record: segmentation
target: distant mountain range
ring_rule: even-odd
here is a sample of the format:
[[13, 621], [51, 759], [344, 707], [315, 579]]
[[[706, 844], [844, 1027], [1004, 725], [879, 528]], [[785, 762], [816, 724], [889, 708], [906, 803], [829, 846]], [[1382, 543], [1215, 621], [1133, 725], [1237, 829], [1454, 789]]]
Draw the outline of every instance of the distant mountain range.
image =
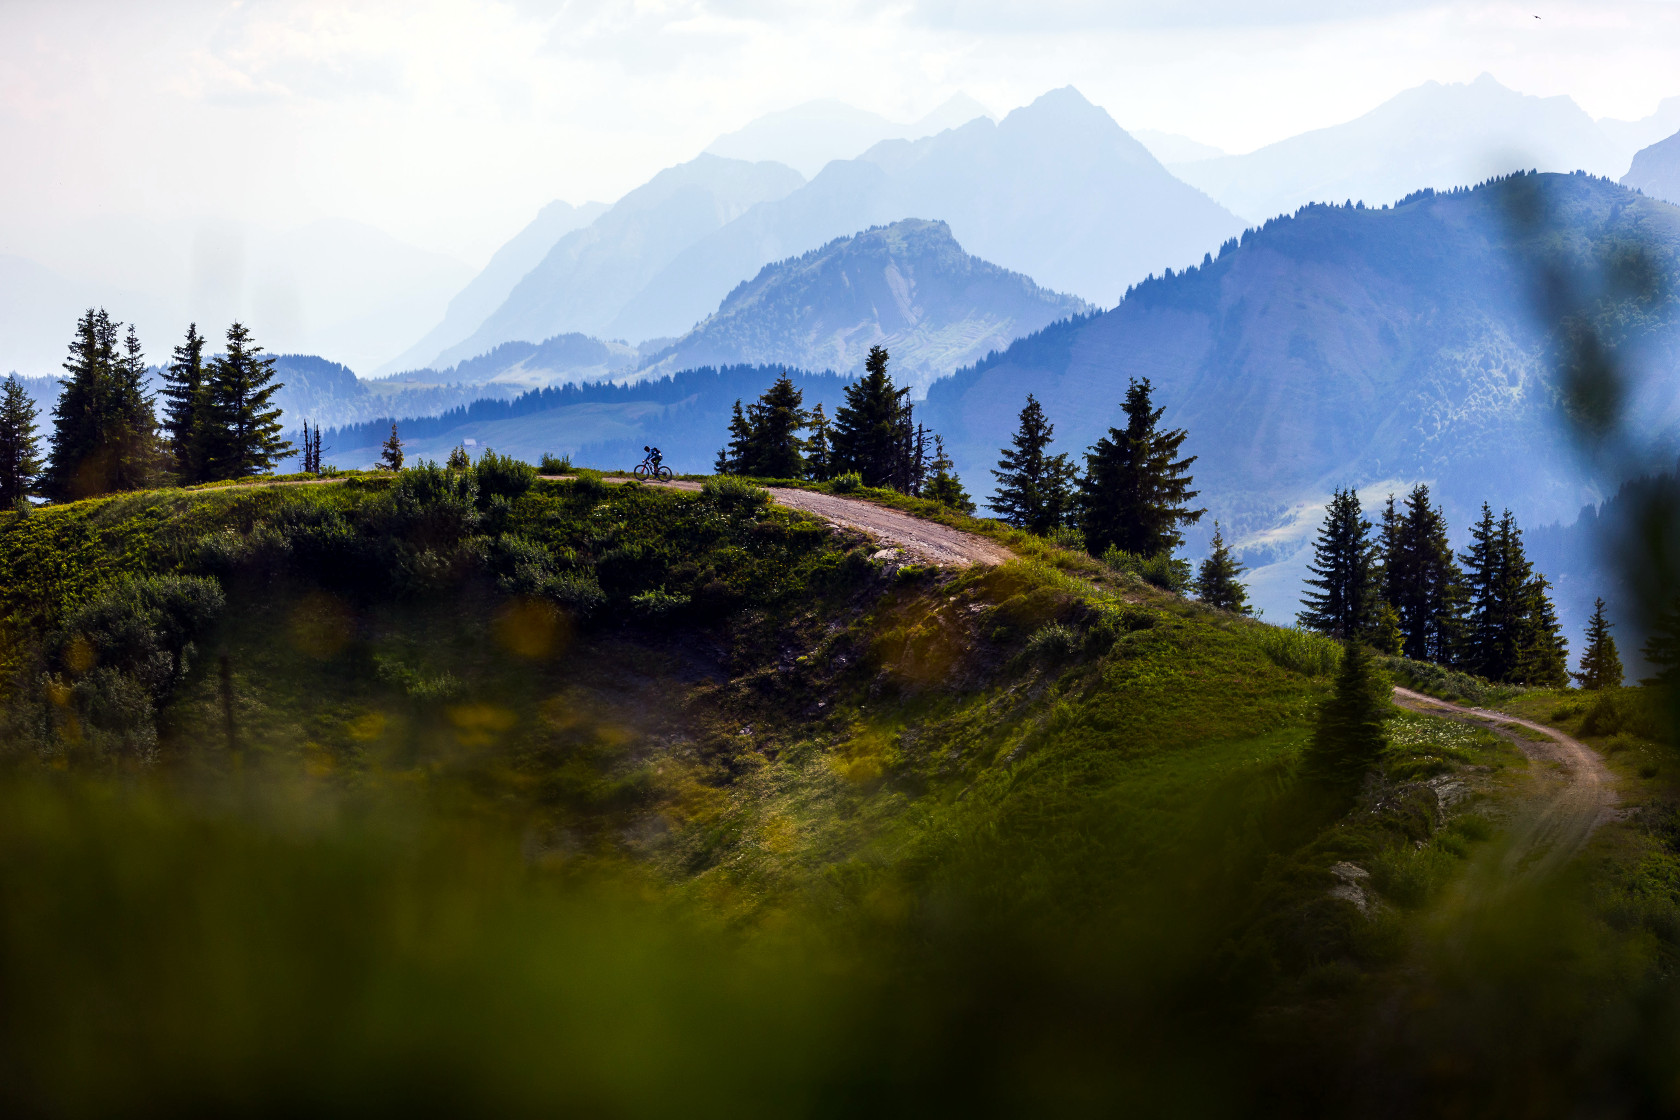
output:
[[468, 337], [504, 303], [524, 276], [540, 263], [557, 242], [568, 233], [588, 226], [609, 209], [606, 203], [590, 202], [578, 207], [557, 199], [541, 209], [536, 218], [494, 254], [486, 266], [450, 301], [442, 321], [406, 351], [385, 364], [377, 372], [386, 373], [426, 366], [447, 348]]
[[928, 384], [1050, 323], [1089, 310], [1084, 301], [1041, 288], [1030, 279], [965, 253], [946, 223], [910, 219], [840, 239], [798, 257], [765, 266], [755, 278], [734, 289], [715, 312], [643, 366], [643, 372], [672, 373], [686, 368], [740, 364], [779, 364], [808, 369], [859, 370], [871, 346], [882, 345], [893, 355], [897, 377], [924, 392]]
[[1622, 175], [1637, 145], [1628, 142], [1639, 134], [1633, 122], [1610, 135], [1568, 97], [1537, 97], [1516, 93], [1485, 74], [1468, 84], [1428, 83], [1405, 92], [1352, 121], [1292, 137], [1249, 153], [1174, 164], [1170, 170], [1251, 222], [1259, 222], [1312, 202], [1364, 201], [1368, 206], [1390, 203], [1418, 189], [1463, 186], [1522, 169], [1566, 172], [1579, 169], [1611, 177]]
[[707, 154], [751, 162], [771, 161], [791, 166], [809, 180], [833, 160], [854, 158], [880, 142], [892, 139], [917, 140], [989, 115], [984, 106], [965, 94], [958, 93], [916, 122], [899, 123], [833, 99], [814, 101], [759, 117], [739, 129], [718, 137], [706, 149]]
[[1177, 179], [1101, 110], [1070, 88], [1051, 92], [995, 123], [984, 116], [922, 140], [885, 140], [855, 159], [831, 161], [808, 185], [778, 163], [749, 164], [709, 155], [669, 170], [622, 200], [587, 229], [566, 235], [469, 338], [441, 352], [431, 365], [451, 365], [503, 342], [575, 331], [633, 342], [684, 333], [761, 268], [871, 227], [910, 218], [944, 220], [967, 251], [1039, 283], [1099, 304], [1112, 304], [1129, 284], [1163, 268], [1188, 265], [1242, 227], [1238, 219]]
[[[1198, 487], [1211, 514], [1198, 539], [1219, 519], [1253, 566], [1256, 597], [1273, 618], [1291, 616], [1309, 540], [1332, 488], [1355, 485], [1370, 504], [1417, 481], [1429, 481], [1460, 532], [1483, 500], [1513, 509], [1525, 526], [1567, 518], [1604, 495], [1579, 468], [1557, 421], [1560, 389], [1548, 359], [1549, 328], [1536, 321], [1529, 300], [1535, 238], [1516, 232], [1511, 216], [1537, 200], [1555, 212], [1584, 259], [1636, 236], [1645, 240], [1669, 275], [1680, 275], [1680, 209], [1637, 196], [1610, 181], [1582, 176], [1524, 175], [1472, 190], [1426, 192], [1390, 209], [1314, 206], [1250, 232], [1205, 266], [1143, 284], [1113, 311], [1050, 327], [931, 387], [923, 414], [946, 437], [961, 473], [981, 494], [1029, 391], [1043, 403], [1062, 449], [1078, 454], [1116, 421], [1129, 377], [1151, 377], [1167, 423], [1188, 428]], [[1677, 418], [1671, 371], [1680, 363], [1680, 326], [1657, 326], [1638, 352], [1667, 379], [1638, 413], [1652, 430], [1674, 430]]]
[[565, 235], [515, 284], [505, 300], [464, 339], [443, 349], [429, 365], [439, 367], [455, 364], [510, 341], [536, 341], [571, 332], [639, 341], [662, 334], [675, 335], [694, 323], [697, 314], [662, 331], [626, 330], [623, 323], [627, 307], [683, 251], [759, 203], [784, 197], [804, 185], [803, 177], [789, 167], [771, 162], [752, 163], [706, 155], [664, 171], [620, 200], [588, 226]]
[[1680, 131], [1664, 140], [1643, 149], [1635, 155], [1628, 173], [1621, 180], [1622, 184], [1639, 190], [1651, 197], [1680, 205]]

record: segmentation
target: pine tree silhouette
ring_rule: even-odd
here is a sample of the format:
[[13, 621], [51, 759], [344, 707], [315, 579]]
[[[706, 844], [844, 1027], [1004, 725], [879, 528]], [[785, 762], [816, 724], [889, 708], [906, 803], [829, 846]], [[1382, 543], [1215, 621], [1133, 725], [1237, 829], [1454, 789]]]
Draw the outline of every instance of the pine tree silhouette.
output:
[[1011, 447], [1002, 451], [997, 469], [990, 471], [999, 483], [988, 504], [1009, 525], [1040, 535], [1047, 535], [1071, 520], [1076, 472], [1065, 454], [1046, 454], [1055, 433], [1036, 398], [1028, 394]]
[[1208, 556], [1202, 562], [1192, 586], [1197, 598], [1219, 609], [1245, 614], [1253, 610], [1247, 600], [1246, 589], [1237, 579], [1246, 569], [1231, 553], [1223, 537], [1220, 525], [1216, 520]]
[[1128, 421], [1125, 430], [1113, 428], [1087, 452], [1087, 469], [1079, 490], [1080, 524], [1089, 553], [1100, 556], [1112, 547], [1146, 558], [1170, 554], [1182, 544], [1181, 525], [1197, 522], [1206, 511], [1188, 509], [1188, 502], [1199, 495], [1187, 470], [1197, 457], [1177, 458], [1188, 433], [1181, 429], [1162, 431], [1157, 427], [1165, 409], [1153, 407], [1148, 378], [1131, 381], [1123, 407]]
[[34, 491], [44, 466], [40, 456], [36, 422], [39, 413], [33, 401], [15, 377], [8, 377], [0, 391], [0, 504], [13, 508], [20, 507]]
[[1604, 600], [1600, 597], [1595, 600], [1595, 609], [1586, 629], [1586, 648], [1582, 656], [1580, 671], [1570, 674], [1584, 690], [1599, 690], [1622, 687], [1624, 672], [1613, 636], [1609, 632], [1614, 625], [1606, 619]]
[[1373, 547], [1369, 538], [1371, 523], [1363, 518], [1357, 490], [1335, 490], [1315, 545], [1315, 561], [1308, 567], [1314, 578], [1305, 581], [1310, 589], [1302, 599], [1303, 609], [1297, 616], [1300, 625], [1345, 641], [1364, 637], [1373, 621], [1375, 593], [1372, 576]]

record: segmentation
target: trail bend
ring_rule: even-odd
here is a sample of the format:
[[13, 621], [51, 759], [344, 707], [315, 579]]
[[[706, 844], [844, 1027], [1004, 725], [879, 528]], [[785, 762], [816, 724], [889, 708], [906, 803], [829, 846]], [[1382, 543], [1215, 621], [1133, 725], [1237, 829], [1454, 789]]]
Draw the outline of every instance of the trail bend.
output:
[[[885, 547], [897, 549], [916, 562], [940, 567], [993, 566], [1015, 558], [1007, 548], [983, 537], [858, 499], [792, 488], [767, 487], [774, 501], [782, 506], [810, 513], [836, 526], [861, 532]], [[218, 490], [246, 489], [265, 486], [320, 485], [346, 481], [342, 479], [309, 479], [267, 482], [255, 481], [214, 488]], [[666, 482], [643, 482], [645, 486], [693, 492], [701, 490], [701, 483], [681, 480]], [[544, 481], [565, 481], [574, 477], [566, 475], [542, 475]], [[607, 484], [623, 484], [627, 479], [605, 478]]]
[[1496, 732], [1513, 725], [1544, 736], [1544, 742], [1505, 732], [1531, 762], [1539, 763], [1537, 777], [1543, 791], [1531, 800], [1525, 812], [1513, 819], [1509, 848], [1502, 854], [1501, 875], [1509, 885], [1550, 875], [1580, 852], [1600, 825], [1618, 818], [1615, 780], [1598, 753], [1576, 739], [1545, 725], [1496, 711], [1455, 704], [1400, 687], [1393, 688], [1394, 703], [1408, 710], [1474, 723]]

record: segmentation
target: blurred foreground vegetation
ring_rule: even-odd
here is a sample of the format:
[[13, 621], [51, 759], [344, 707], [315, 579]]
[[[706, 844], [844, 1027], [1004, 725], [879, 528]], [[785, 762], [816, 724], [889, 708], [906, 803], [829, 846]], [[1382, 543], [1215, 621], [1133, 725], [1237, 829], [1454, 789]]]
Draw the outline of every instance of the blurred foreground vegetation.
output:
[[1037, 542], [1013, 565], [953, 574], [904, 565], [731, 479], [694, 493], [534, 479], [527, 467], [496, 458], [463, 471], [428, 468], [329, 485], [135, 494], [4, 516], [0, 539], [7, 734], [0, 817], [0, 1068], [12, 1111], [53, 1116], [207, 1112], [708, 1114], [1030, 1113], [1254, 1114], [1638, 1111], [1673, 1107], [1680, 845], [1668, 759], [1634, 689], [1585, 705], [1577, 693], [1525, 693], [1512, 699], [1607, 743], [1642, 812], [1602, 838], [1575, 874], [1531, 890], [1506, 889], [1498, 869], [1505, 834], [1537, 774], [1512, 734], [1423, 715], [1395, 715], [1380, 773], [1352, 801], [1313, 791], [1295, 771], [1340, 654], [1332, 642], [1191, 604], [1088, 557]]

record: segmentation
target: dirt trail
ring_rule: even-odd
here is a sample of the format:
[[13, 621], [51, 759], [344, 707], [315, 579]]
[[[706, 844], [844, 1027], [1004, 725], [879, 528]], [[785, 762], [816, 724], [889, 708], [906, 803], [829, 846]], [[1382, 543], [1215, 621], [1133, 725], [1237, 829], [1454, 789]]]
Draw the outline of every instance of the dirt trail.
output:
[[1546, 736], [1541, 742], [1507, 732], [1508, 736], [1537, 767], [1537, 777], [1544, 785], [1526, 813], [1514, 820], [1508, 850], [1504, 853], [1501, 869], [1507, 883], [1542, 877], [1559, 868], [1582, 849], [1598, 825], [1617, 818], [1614, 778], [1597, 752], [1565, 734], [1535, 722], [1484, 709], [1461, 706], [1395, 686], [1394, 703], [1410, 710], [1479, 724], [1496, 731], [1512, 725]]
[[[813, 514], [835, 525], [862, 532], [888, 548], [899, 549], [916, 562], [944, 567], [1000, 564], [1015, 558], [1006, 548], [984, 538], [857, 499], [804, 490], [770, 487], [771, 498], [781, 505]], [[222, 490], [270, 486], [330, 484], [344, 479], [313, 479], [278, 482], [252, 482], [214, 488]], [[644, 484], [692, 492], [701, 490], [701, 484], [687, 480]], [[552, 481], [569, 480], [572, 476], [544, 475], [542, 479]], [[628, 479], [606, 478], [608, 484], [621, 484]]]
[[[917, 562], [944, 567], [1002, 564], [1014, 558], [1008, 549], [984, 538], [862, 500], [798, 489], [767, 487], [774, 501], [786, 507], [811, 513], [835, 525], [861, 532], [886, 547], [899, 549]], [[702, 484], [688, 481], [644, 484], [698, 492]], [[609, 483], [624, 480], [606, 479]]]

